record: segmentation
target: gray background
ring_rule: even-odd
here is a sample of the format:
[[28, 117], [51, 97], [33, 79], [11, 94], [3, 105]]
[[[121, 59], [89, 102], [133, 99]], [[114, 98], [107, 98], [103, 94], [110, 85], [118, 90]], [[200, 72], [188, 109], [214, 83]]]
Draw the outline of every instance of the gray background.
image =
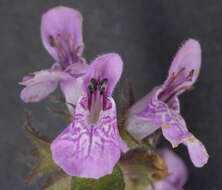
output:
[[191, 37], [200, 41], [203, 52], [203, 61], [199, 79], [195, 85], [195, 90], [184, 94], [180, 98], [181, 102], [182, 114], [186, 120], [190, 130], [203, 141], [209, 151], [210, 157], [209, 163], [203, 168], [199, 169], [194, 167], [191, 163], [185, 148], [181, 145], [176, 150], [184, 159], [189, 169], [189, 179], [184, 189], [189, 190], [199, 189], [206, 190], [220, 190], [222, 183], [221, 174], [222, 166], [221, 162], [222, 158], [221, 150], [222, 140], [220, 136], [222, 129], [221, 123], [222, 119], [221, 115], [222, 79], [221, 73], [222, 69], [222, 2], [217, 0], [127, 0], [24, 0], [0, 0], [0, 21], [1, 25], [0, 48], [0, 118], [1, 125], [0, 140], [0, 189], [8, 190], [39, 189], [43, 181], [41, 178], [29, 186], [24, 183], [26, 177], [30, 174], [30, 170], [23, 162], [22, 152], [26, 152], [33, 147], [20, 126], [25, 117], [24, 111], [32, 110], [33, 126], [54, 137], [67, 125], [65, 121], [47, 113], [45, 108], [53, 105], [47, 100], [37, 104], [24, 104], [18, 96], [22, 88], [17, 84], [26, 73], [50, 67], [54, 61], [45, 50], [40, 39], [40, 22], [41, 16], [47, 9], [57, 5], [64, 5], [73, 7], [80, 10], [84, 17], [84, 24], [83, 31], [85, 46], [84, 56], [89, 61], [99, 54], [110, 52], [117, 52], [121, 54], [125, 64], [123, 76], [115, 93], [117, 100], [120, 89], [126, 87], [126, 76], [132, 77], [137, 99], [141, 98], [154, 86], [162, 83], [166, 77], [170, 63], [178, 48], [183, 41]]

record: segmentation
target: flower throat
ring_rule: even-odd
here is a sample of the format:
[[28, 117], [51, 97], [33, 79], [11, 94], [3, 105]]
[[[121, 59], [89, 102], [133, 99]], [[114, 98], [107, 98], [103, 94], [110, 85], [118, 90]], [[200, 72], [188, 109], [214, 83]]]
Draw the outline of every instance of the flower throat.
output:
[[106, 110], [107, 98], [106, 94], [107, 84], [108, 80], [105, 78], [101, 80], [99, 79], [95, 80], [97, 79], [92, 78], [89, 83], [88, 86], [88, 101], [89, 119], [90, 123], [95, 123], [98, 121], [101, 109], [102, 110]]

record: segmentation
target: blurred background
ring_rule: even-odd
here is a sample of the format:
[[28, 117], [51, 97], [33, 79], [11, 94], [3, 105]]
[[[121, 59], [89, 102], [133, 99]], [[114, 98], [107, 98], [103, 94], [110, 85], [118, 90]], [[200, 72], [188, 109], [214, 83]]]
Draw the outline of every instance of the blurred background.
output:
[[[155, 86], [161, 84], [165, 79], [171, 62], [181, 43], [190, 38], [198, 39], [202, 48], [202, 66], [199, 78], [195, 85], [195, 90], [180, 95], [182, 114], [187, 122], [190, 131], [194, 133], [205, 145], [210, 155], [209, 163], [204, 167], [199, 169], [192, 165], [185, 147], [181, 145], [175, 150], [184, 160], [189, 170], [189, 179], [184, 189], [189, 190], [199, 189], [204, 190], [220, 190], [222, 185], [221, 174], [222, 166], [221, 162], [222, 158], [221, 148], [222, 144], [222, 139], [220, 135], [222, 131], [222, 118], [221, 114], [222, 100], [222, 23], [222, 2], [217, 0], [140, 0], [136, 1], [130, 0], [114, 0], [108, 1], [100, 0], [11, 0], [0, 0], [0, 21], [1, 25], [0, 48], [0, 98], [0, 120], [1, 124], [0, 141], [0, 189], [9, 190], [39, 190], [45, 180], [41, 178], [29, 185], [25, 185], [25, 180], [30, 173], [30, 168], [23, 163], [23, 153], [29, 151], [33, 147], [20, 126], [25, 119], [25, 111], [31, 111], [33, 126], [38, 129], [44, 134], [50, 134], [53, 138], [66, 127], [67, 122], [47, 112], [46, 107], [53, 107], [52, 102], [45, 100], [37, 104], [26, 104], [21, 101], [19, 95], [22, 88], [18, 83], [26, 73], [48, 68], [52, 65], [53, 60], [43, 47], [40, 37], [40, 27], [41, 15], [50, 8], [59, 5], [69, 6], [80, 10], [84, 16], [83, 31], [85, 47], [84, 56], [89, 62], [97, 55], [109, 52], [118, 52], [122, 57], [125, 64], [123, 76], [114, 95], [118, 103], [120, 90], [126, 87], [126, 78], [131, 76], [137, 100], [141, 98]], [[168, 142], [162, 140], [161, 146], [169, 146]]]

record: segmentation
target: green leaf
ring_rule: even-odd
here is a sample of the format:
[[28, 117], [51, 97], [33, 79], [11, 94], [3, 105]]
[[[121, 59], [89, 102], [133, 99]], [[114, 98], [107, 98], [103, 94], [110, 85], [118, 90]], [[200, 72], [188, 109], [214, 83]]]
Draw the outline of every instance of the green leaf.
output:
[[73, 177], [72, 182], [72, 190], [111, 190], [124, 190], [125, 186], [125, 185], [122, 173], [119, 167], [117, 166], [113, 169], [113, 173], [110, 175], [105, 176], [97, 180], [93, 179], [81, 178]]

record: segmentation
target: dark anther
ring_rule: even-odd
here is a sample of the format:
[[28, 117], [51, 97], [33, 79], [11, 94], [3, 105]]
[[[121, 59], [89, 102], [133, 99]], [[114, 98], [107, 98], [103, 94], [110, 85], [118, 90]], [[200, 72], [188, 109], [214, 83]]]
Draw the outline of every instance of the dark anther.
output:
[[96, 79], [94, 79], [92, 78], [88, 86], [89, 91], [91, 94], [95, 91], [97, 90], [97, 83]]
[[88, 87], [90, 94], [92, 94], [94, 90], [92, 85], [91, 82], [88, 86]]
[[55, 47], [55, 43], [54, 39], [52, 35], [49, 36], [50, 45], [53, 47]]
[[191, 81], [192, 81], [192, 78], [194, 73], [194, 69], [192, 70], [191, 70], [188, 76], [188, 80]]
[[105, 91], [105, 88], [102, 88], [100, 91], [100, 95], [103, 95]]
[[95, 91], [97, 90], [97, 80], [93, 78], [92, 77], [91, 82]]
[[99, 87], [100, 95], [103, 95], [106, 89], [108, 80], [106, 78], [104, 79], [99, 83]]

